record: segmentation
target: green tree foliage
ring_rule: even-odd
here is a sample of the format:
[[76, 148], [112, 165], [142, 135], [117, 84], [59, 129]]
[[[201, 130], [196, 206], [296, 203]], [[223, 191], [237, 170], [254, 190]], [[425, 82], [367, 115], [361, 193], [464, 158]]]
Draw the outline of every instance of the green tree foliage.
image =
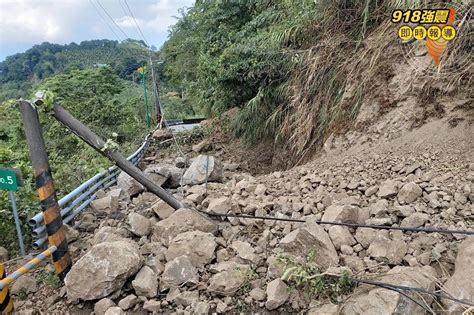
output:
[[[187, 97], [197, 110], [207, 115], [219, 114], [234, 106], [242, 108], [233, 128], [236, 135], [251, 143], [266, 137], [291, 136], [291, 128], [289, 133], [281, 123], [294, 109], [287, 105], [298, 96], [301, 88], [293, 89], [294, 77], [306, 69], [313, 54], [320, 50], [328, 59], [333, 57], [321, 48], [339, 34], [344, 34], [343, 44], [331, 52], [339, 57], [354, 53], [355, 48], [368, 30], [380, 23], [387, 8], [387, 1], [362, 0], [348, 1], [343, 0], [297, 1], [246, 0], [224, 1], [197, 0], [194, 6], [182, 14], [178, 21], [170, 30], [169, 39], [159, 52], [164, 61], [165, 83], [168, 89], [177, 91]], [[344, 80], [336, 77], [337, 70], [323, 68], [318, 76], [318, 81], [328, 82], [304, 87], [312, 99], [318, 99], [317, 94], [327, 90], [326, 96], [336, 99], [339, 92], [344, 90]], [[308, 130], [309, 137], [315, 136], [313, 131]]]
[[[144, 115], [142, 90], [139, 85], [122, 79], [109, 67], [81, 70], [73, 70], [69, 73], [53, 76], [36, 85], [32, 91], [41, 90], [48, 90], [55, 94], [55, 99], [76, 117], [104, 138], [109, 140], [114, 132], [118, 134], [116, 141], [120, 146], [120, 151], [130, 155], [137, 148], [148, 131], [144, 124]], [[82, 182], [102, 169], [109, 167], [110, 163], [46, 114], [40, 111], [44, 137], [59, 198], [69, 192]], [[2, 118], [0, 125], [0, 166], [20, 168], [25, 178], [25, 186], [18, 191], [18, 202], [22, 223], [39, 211], [27, 148], [17, 102], [10, 101], [0, 104], [0, 114]], [[14, 250], [17, 249], [11, 211], [6, 192], [2, 191], [0, 195], [0, 232], [2, 236], [0, 245]], [[25, 235], [30, 234], [25, 227]]]
[[11, 97], [16, 98], [20, 96], [25, 97], [28, 95], [21, 94], [28, 91], [32, 84], [55, 74], [69, 72], [75, 69], [85, 69], [105, 65], [109, 65], [121, 78], [128, 79], [132, 79], [133, 73], [148, 57], [145, 44], [143, 42], [130, 39], [121, 43], [110, 40], [96, 40], [84, 41], [79, 44], [73, 43], [66, 45], [53, 44], [47, 42], [34, 46], [23, 53], [20, 53], [7, 57], [6, 60], [0, 63], [0, 84], [2, 92], [0, 94], [0, 102]]

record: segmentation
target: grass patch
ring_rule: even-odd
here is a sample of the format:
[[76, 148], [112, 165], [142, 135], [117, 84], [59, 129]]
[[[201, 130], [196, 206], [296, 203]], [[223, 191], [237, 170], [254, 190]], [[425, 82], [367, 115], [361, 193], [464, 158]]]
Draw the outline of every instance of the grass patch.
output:
[[252, 289], [252, 281], [258, 279], [258, 275], [256, 271], [254, 269], [250, 268], [251, 269], [240, 270], [242, 274], [244, 281], [242, 285], [239, 290], [242, 294], [246, 294], [250, 292]]
[[41, 271], [36, 277], [36, 281], [38, 285], [48, 286], [52, 288], [58, 288], [61, 286], [61, 282], [58, 276], [57, 276], [55, 272]]
[[287, 255], [281, 254], [278, 257], [278, 261], [284, 268], [284, 272], [282, 276], [282, 280], [285, 280], [290, 286], [302, 291], [310, 297], [327, 298], [334, 302], [338, 302], [338, 297], [349, 293], [354, 289], [355, 284], [351, 279], [349, 273], [346, 271], [339, 275], [322, 272], [320, 267], [314, 262], [316, 255], [315, 251], [311, 251], [303, 261], [298, 260], [293, 257]]

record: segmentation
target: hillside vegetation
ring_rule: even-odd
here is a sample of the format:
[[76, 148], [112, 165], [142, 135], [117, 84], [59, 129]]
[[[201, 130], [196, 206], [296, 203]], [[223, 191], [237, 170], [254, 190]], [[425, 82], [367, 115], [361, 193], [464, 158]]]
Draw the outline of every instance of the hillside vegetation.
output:
[[75, 69], [85, 69], [95, 67], [106, 64], [112, 68], [117, 75], [124, 79], [131, 79], [135, 70], [147, 60], [147, 51], [144, 43], [133, 40], [128, 40], [121, 43], [110, 40], [92, 40], [90, 41], [84, 41], [79, 44], [73, 43], [66, 45], [53, 44], [47, 42], [34, 46], [23, 53], [19, 53], [7, 57], [6, 60], [0, 63], [0, 81], [1, 87], [0, 100], [27, 96], [31, 85], [53, 75], [60, 73], [66, 73]]
[[[184, 13], [170, 33], [170, 37], [160, 52], [165, 64], [167, 83], [182, 91], [196, 106], [209, 115], [218, 115], [235, 106], [241, 109], [237, 118], [232, 124], [233, 133], [251, 145], [264, 140], [279, 143], [297, 157], [310, 153], [320, 147], [324, 139], [333, 131], [343, 129], [353, 122], [362, 103], [373, 97], [372, 92], [396, 73], [389, 63], [392, 58], [403, 58], [397, 45], [396, 28], [390, 21], [390, 14], [394, 7], [413, 6], [422, 6], [423, 1], [369, 0], [339, 1], [330, 0], [316, 1], [198, 1], [190, 10]], [[469, 54], [469, 47], [462, 48]]]

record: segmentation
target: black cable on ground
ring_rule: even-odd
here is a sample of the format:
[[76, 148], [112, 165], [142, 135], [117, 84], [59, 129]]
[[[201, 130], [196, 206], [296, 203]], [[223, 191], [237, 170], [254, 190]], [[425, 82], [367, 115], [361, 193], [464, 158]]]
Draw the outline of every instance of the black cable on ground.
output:
[[[324, 225], [335, 225], [351, 227], [356, 228], [362, 227], [363, 228], [369, 228], [383, 230], [397, 230], [413, 232], [437, 233], [446, 234], [455, 234], [470, 235], [474, 235], [474, 231], [470, 230], [463, 231], [433, 228], [418, 228], [408, 227], [388, 226], [380, 225], [360, 224], [337, 222], [325, 221], [317, 220], [312, 222]], [[209, 216], [217, 217], [232, 218], [239, 218], [259, 220], [273, 220], [278, 221], [291, 222], [304, 223], [309, 221], [304, 220], [300, 219], [282, 218], [263, 216], [256, 216], [236, 214], [225, 214], [211, 213], [203, 211], [199, 211]]]
[[446, 294], [438, 293], [429, 291], [421, 288], [398, 285], [381, 282], [377, 281], [360, 279], [355, 279], [354, 277], [353, 281], [360, 283], [377, 286], [400, 290], [408, 291], [412, 291], [424, 294], [435, 296], [439, 298], [451, 300], [458, 303], [470, 306], [474, 306], [473, 302], [461, 300]]

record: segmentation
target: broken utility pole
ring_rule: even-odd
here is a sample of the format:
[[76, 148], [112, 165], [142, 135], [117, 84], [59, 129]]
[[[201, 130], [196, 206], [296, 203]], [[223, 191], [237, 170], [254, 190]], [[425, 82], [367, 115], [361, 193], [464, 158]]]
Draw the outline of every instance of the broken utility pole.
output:
[[[165, 190], [161, 187], [157, 185], [152, 181], [137, 167], [129, 161], [119, 152], [105, 147], [106, 142], [97, 135], [68, 112], [61, 105], [55, 104], [51, 111], [51, 115], [72, 132], [75, 134], [101, 154], [115, 162], [117, 166], [148, 189], [148, 190], [156, 195], [173, 208], [176, 209], [182, 208], [182, 204]], [[38, 99], [37, 103], [42, 103], [42, 101]]]

